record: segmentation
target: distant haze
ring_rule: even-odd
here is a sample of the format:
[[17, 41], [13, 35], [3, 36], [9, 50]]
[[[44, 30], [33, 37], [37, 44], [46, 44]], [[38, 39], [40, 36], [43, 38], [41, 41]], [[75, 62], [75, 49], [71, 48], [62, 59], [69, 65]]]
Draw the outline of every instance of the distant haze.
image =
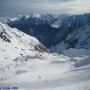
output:
[[0, 16], [15, 16], [21, 14], [25, 15], [23, 14], [36, 13], [45, 13], [60, 14], [69, 14], [67, 13], [72, 14], [76, 14], [85, 13], [90, 11], [90, 0], [0, 0]]

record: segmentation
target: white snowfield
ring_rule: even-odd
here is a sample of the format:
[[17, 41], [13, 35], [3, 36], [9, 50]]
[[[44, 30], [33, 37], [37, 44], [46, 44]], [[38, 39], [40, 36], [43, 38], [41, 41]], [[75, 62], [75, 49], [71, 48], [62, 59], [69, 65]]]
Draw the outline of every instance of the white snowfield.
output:
[[[53, 54], [43, 52], [35, 51], [34, 45], [40, 44], [38, 40], [21, 32], [16, 29], [12, 29], [6, 25], [0, 23], [0, 32], [2, 32], [2, 28], [4, 28], [4, 30], [8, 33], [4, 33], [4, 35], [0, 34], [3, 36], [6, 36], [8, 39], [7, 39], [0, 37], [0, 87], [15, 87], [19, 88], [16, 90], [90, 90], [90, 50], [82, 49], [71, 49], [63, 51], [63, 53], [61, 54]], [[9, 42], [8, 38], [9, 39], [11, 40]], [[18, 35], [20, 36], [17, 36]], [[16, 47], [18, 48], [15, 48]]]

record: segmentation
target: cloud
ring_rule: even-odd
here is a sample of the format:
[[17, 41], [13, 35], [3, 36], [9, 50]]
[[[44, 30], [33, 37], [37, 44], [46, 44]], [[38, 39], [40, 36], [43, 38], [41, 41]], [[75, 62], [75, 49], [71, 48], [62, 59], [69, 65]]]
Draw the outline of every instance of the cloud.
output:
[[49, 2], [58, 3], [65, 3], [70, 2], [75, 0], [48, 0]]
[[87, 12], [89, 12], [90, 8], [90, 0], [0, 0], [0, 15], [4, 16], [11, 15], [25, 14], [29, 13], [28, 14], [32, 12], [43, 13], [48, 13], [59, 14], [70, 13], [77, 14]]
[[73, 1], [75, 0], [25, 0], [28, 1], [36, 3], [39, 2], [39, 3], [42, 2], [46, 3], [44, 2], [49, 3], [49, 2], [52, 3], [50, 2], [54, 3], [57, 2], [55, 3], [60, 2], [65, 2], [63, 3]]

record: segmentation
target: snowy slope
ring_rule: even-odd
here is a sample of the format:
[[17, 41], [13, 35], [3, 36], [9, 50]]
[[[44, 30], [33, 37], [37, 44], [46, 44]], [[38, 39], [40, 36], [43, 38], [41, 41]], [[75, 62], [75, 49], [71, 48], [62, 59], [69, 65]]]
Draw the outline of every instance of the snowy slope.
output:
[[[38, 40], [31, 36], [27, 35], [24, 33], [14, 28], [14, 29], [11, 28], [5, 24], [0, 23], [0, 54], [1, 52], [0, 57], [2, 60], [2, 61], [5, 60], [6, 57], [6, 61], [8, 59], [15, 59], [16, 56], [21, 56], [31, 53], [33, 51], [44, 51], [46, 49], [47, 50]], [[4, 58], [3, 56], [4, 54]]]
[[[12, 87], [16, 87], [20, 90], [89, 90], [90, 88], [90, 55], [90, 50], [82, 49], [71, 49], [64, 51], [63, 54], [59, 55], [55, 54], [50, 54], [44, 53], [44, 56], [43, 53], [41, 57], [45, 57], [42, 59], [37, 59], [39, 58], [33, 59], [31, 59], [27, 61], [28, 62], [21, 66], [20, 65], [17, 69], [17, 74], [10, 78], [0, 82], [0, 85], [3, 87], [7, 86]], [[10, 69], [8, 73], [11, 73]], [[87, 62], [89, 63], [84, 63]], [[12, 70], [14, 70], [13, 68]]]
[[[27, 35], [24, 33], [14, 28], [11, 28], [7, 25], [0, 22], [0, 68], [2, 70], [0, 71], [5, 70], [1, 68], [6, 68], [6, 69], [10, 67], [8, 66], [13, 66], [13, 60], [19, 60], [23, 61], [24, 60], [29, 60], [27, 59], [32, 57], [29, 57], [37, 54], [37, 53], [42, 52], [48, 52], [48, 50], [35, 38], [29, 35]], [[0, 72], [0, 74], [1, 73], [3, 72]]]

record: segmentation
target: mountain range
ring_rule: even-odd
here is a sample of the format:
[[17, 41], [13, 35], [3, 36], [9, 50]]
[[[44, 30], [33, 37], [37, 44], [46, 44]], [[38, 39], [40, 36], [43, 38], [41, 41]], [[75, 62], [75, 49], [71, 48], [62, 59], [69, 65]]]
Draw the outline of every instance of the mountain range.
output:
[[27, 34], [35, 37], [46, 47], [51, 51], [54, 52], [62, 52], [62, 51], [67, 49], [70, 48], [79, 48], [90, 49], [90, 29], [89, 31], [90, 25], [90, 13], [86, 13], [88, 14], [76, 15], [66, 15], [54, 16], [50, 14], [33, 15], [28, 16], [27, 18], [27, 16], [23, 16], [13, 20], [8, 20], [7, 24], [11, 27], [14, 28], [14, 27], [17, 28]]
[[89, 14], [77, 15], [64, 15], [54, 16], [50, 14], [35, 14], [24, 16], [9, 18], [11, 17], [0, 18], [0, 89], [7, 89], [14, 90], [12, 89], [25, 90], [90, 90], [90, 14], [88, 13]]

